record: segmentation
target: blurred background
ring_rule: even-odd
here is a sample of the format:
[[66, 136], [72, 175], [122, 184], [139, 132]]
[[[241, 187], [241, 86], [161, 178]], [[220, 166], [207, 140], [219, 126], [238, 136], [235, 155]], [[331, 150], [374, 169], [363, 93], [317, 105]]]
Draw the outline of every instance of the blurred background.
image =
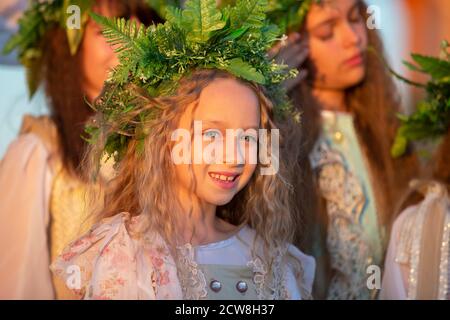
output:
[[[385, 46], [389, 64], [398, 72], [417, 81], [424, 81], [420, 74], [412, 73], [402, 65], [402, 60], [409, 60], [410, 52], [432, 55], [439, 54], [440, 41], [446, 39], [450, 41], [450, 0], [366, 0], [367, 5], [374, 5], [379, 14], [379, 21], [377, 21]], [[47, 113], [44, 95], [40, 91], [29, 102], [25, 78], [25, 69], [18, 64], [15, 54], [13, 53], [7, 56], [0, 56], [0, 158], [2, 157], [7, 147], [17, 134], [24, 114], [28, 113], [37, 115]], [[17, 28], [17, 21], [27, 4], [28, 0], [0, 0], [0, 49], [9, 37]], [[423, 93], [399, 83], [399, 88], [402, 100], [402, 105], [405, 111], [411, 110], [417, 100], [421, 98]]]

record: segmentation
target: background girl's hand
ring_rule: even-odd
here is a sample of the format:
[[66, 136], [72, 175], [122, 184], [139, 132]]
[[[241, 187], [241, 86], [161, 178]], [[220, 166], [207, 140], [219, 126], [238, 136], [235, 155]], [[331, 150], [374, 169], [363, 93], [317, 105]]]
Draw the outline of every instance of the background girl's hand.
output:
[[289, 35], [286, 40], [282, 41], [269, 50], [269, 58], [275, 58], [276, 62], [280, 64], [285, 64], [292, 68], [296, 68], [300, 70], [296, 78], [290, 79], [284, 82], [284, 86], [287, 91], [291, 90], [303, 80], [307, 77], [307, 72], [305, 69], [301, 69], [301, 67], [307, 59], [309, 52], [306, 41], [301, 37], [299, 33], [294, 32]]

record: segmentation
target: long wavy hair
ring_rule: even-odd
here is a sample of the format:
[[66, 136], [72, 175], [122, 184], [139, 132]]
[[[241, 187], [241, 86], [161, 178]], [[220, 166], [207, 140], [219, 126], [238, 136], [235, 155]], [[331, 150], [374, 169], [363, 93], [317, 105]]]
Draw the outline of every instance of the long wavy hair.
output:
[[[42, 62], [37, 70], [31, 70], [43, 84], [48, 102], [50, 116], [56, 125], [58, 134], [63, 166], [67, 171], [72, 173], [76, 176], [81, 177], [81, 163], [88, 144], [81, 137], [84, 130], [84, 124], [93, 114], [92, 108], [88, 105], [86, 94], [83, 89], [82, 58], [81, 53], [83, 42], [75, 55], [71, 54], [65, 29], [59, 26], [53, 26], [47, 31], [42, 42]], [[102, 1], [108, 1], [116, 16], [122, 16], [126, 17], [135, 16], [143, 23], [147, 25], [161, 20], [158, 15], [145, 4], [143, 0], [98, 0]]]
[[[170, 96], [153, 98], [131, 85], [128, 90], [134, 90], [137, 100], [138, 106], [133, 113], [127, 113], [113, 125], [100, 126], [101, 130], [97, 143], [91, 147], [87, 159], [88, 171], [96, 176], [98, 161], [101, 156], [107, 136], [141, 113], [159, 109], [158, 118], [145, 122], [145, 128], [148, 133], [145, 139], [143, 150], [137, 152], [138, 141], [132, 140], [129, 144], [123, 158], [118, 164], [115, 178], [111, 180], [103, 191], [105, 201], [96, 214], [96, 221], [122, 212], [128, 212], [133, 216], [145, 217], [146, 224], [145, 231], [157, 232], [174, 248], [177, 244], [177, 236], [182, 228], [178, 213], [180, 208], [174, 186], [177, 182], [171, 152], [174, 143], [171, 139], [172, 132], [177, 128], [180, 118], [191, 104], [196, 104], [203, 89], [215, 79], [222, 78], [231, 78], [244, 84], [253, 90], [258, 97], [261, 113], [261, 128], [269, 130], [276, 129], [272, 103], [265, 95], [264, 88], [258, 85], [240, 80], [226, 72], [215, 70], [198, 70], [181, 79], [175, 93]], [[227, 204], [217, 208], [216, 215], [234, 225], [248, 224], [263, 241], [266, 249], [291, 242], [294, 232], [295, 209], [292, 205], [292, 189], [287, 165], [282, 156], [279, 156], [279, 172], [275, 175], [258, 175], [261, 164], [257, 164], [256, 171], [246, 186]], [[95, 118], [96, 123], [102, 123], [102, 114], [98, 113]], [[286, 138], [281, 136], [280, 141], [281, 149]], [[269, 134], [268, 140], [269, 146], [271, 142]]]

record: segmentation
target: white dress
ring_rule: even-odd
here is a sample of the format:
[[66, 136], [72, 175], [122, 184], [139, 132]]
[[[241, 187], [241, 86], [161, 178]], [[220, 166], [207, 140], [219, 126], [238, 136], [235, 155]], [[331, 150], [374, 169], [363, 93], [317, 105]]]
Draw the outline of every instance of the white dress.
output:
[[51, 167], [49, 159], [50, 153], [42, 140], [36, 134], [30, 133], [21, 135], [10, 145], [6, 154], [0, 163], [0, 299], [52, 299], [54, 295], [51, 278], [51, 274], [48, 268], [50, 260], [50, 254], [48, 246], [49, 204], [51, 185], [54, 173]]
[[[86, 216], [88, 212], [86, 205], [86, 185], [77, 178], [67, 172], [62, 165], [56, 126], [49, 117], [40, 117], [24, 116], [21, 133], [10, 145], [0, 164], [0, 299], [52, 299], [60, 296], [60, 289], [52, 280], [52, 275], [49, 268], [52, 259], [59, 255], [64, 247], [72, 240], [91, 226]], [[102, 166], [102, 178], [111, 175], [106, 166]]]
[[[255, 232], [248, 227], [243, 227], [236, 235], [223, 241], [196, 247], [189, 244], [178, 247], [176, 262], [168, 247], [159, 235], [145, 233], [139, 234], [140, 217], [130, 218], [129, 213], [122, 213], [106, 219], [96, 225], [85, 235], [72, 243], [54, 263], [51, 267], [55, 274], [63, 278], [70, 289], [81, 298], [86, 299], [301, 299], [310, 297], [315, 268], [315, 262], [313, 258], [305, 255], [292, 245], [288, 245], [274, 261], [274, 267], [269, 269], [262, 258], [260, 242], [255, 240]], [[268, 286], [274, 289], [272, 293], [267, 290]], [[252, 248], [257, 253], [252, 255]], [[277, 280], [272, 283], [269, 279]]]
[[423, 193], [425, 197], [422, 202], [403, 211], [396, 220], [393, 226], [387, 255], [385, 261], [385, 267], [380, 298], [387, 300], [423, 299], [429, 300], [440, 299], [450, 299], [450, 202], [446, 186], [435, 182], [421, 183], [419, 191]]

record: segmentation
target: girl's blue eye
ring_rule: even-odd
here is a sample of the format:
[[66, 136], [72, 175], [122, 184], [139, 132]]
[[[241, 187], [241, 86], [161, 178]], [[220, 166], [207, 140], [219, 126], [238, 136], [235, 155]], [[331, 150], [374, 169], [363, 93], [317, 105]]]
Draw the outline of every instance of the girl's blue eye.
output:
[[211, 130], [204, 132], [204, 136], [206, 137], [215, 139], [220, 137], [220, 132], [216, 130]]
[[251, 135], [245, 135], [241, 137], [243, 138], [242, 139], [246, 142], [257, 142], [257, 138]]

